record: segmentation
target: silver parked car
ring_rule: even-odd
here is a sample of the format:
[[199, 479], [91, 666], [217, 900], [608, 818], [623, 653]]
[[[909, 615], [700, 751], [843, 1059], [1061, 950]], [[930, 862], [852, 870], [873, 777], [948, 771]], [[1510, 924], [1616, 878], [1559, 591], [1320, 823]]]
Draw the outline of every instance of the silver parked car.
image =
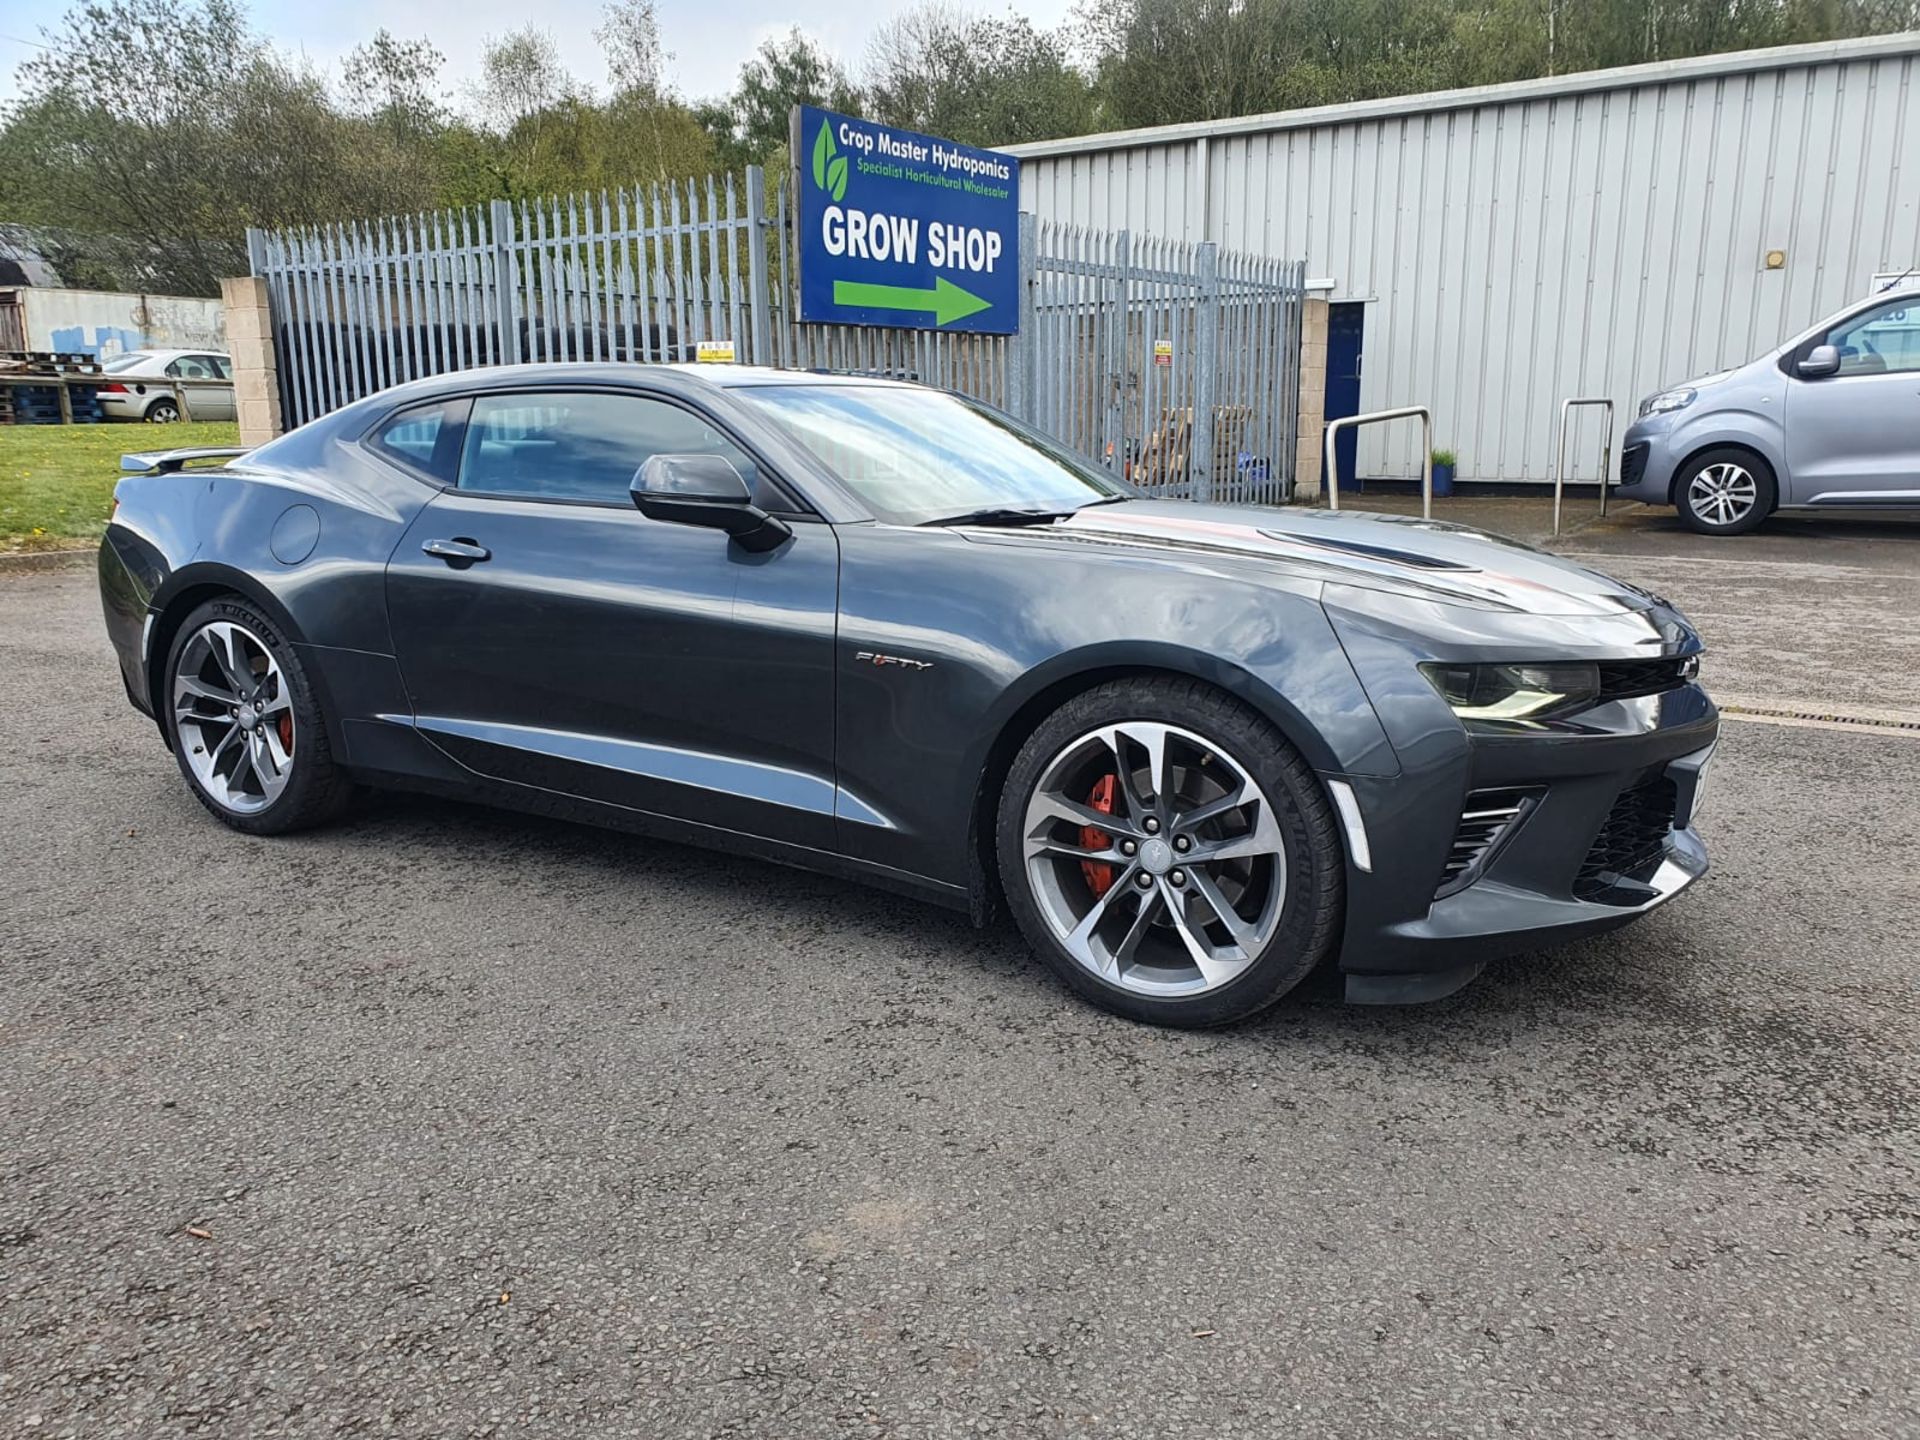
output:
[[228, 354], [213, 351], [168, 349], [127, 352], [106, 361], [102, 367], [106, 378], [98, 394], [106, 417], [166, 424], [182, 420], [235, 420], [236, 412], [232, 364]]
[[1675, 505], [1688, 527], [1705, 534], [1736, 535], [1755, 529], [1775, 508], [1920, 507], [1920, 284], [1904, 282], [1845, 310], [1746, 365], [1668, 388], [1644, 399], [1623, 441], [1619, 495], [1651, 503]]

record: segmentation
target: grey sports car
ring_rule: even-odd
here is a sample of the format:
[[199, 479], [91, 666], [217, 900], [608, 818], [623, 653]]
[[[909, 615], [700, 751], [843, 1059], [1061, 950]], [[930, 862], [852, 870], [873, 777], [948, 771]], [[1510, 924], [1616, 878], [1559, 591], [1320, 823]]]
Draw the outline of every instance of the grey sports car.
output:
[[1081, 995], [1133, 1018], [1181, 1026], [1228, 1023], [1269, 1005], [1322, 963], [1337, 964], [1354, 1001], [1413, 1001], [1450, 993], [1496, 955], [1619, 926], [1671, 898], [1708, 868], [1693, 822], [1719, 719], [1696, 677], [1700, 639], [1667, 601], [1561, 559], [1456, 526], [1361, 515], [1155, 502], [987, 406], [917, 385], [749, 369], [574, 365], [467, 371], [411, 384], [349, 406], [254, 451], [130, 456], [98, 564], [108, 627], [131, 702], [153, 718], [195, 797], [232, 828], [269, 835], [335, 818], [359, 785], [407, 787], [549, 812], [849, 875], [989, 918], [1008, 910], [1040, 957]]

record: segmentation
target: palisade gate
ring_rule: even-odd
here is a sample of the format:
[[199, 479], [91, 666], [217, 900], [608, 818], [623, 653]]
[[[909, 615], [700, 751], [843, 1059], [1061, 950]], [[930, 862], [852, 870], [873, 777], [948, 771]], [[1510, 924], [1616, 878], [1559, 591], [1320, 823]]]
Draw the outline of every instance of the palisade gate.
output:
[[302, 423], [402, 381], [476, 366], [557, 361], [679, 362], [705, 359], [916, 380], [971, 395], [1032, 423], [1069, 448], [1160, 496], [1276, 503], [1291, 497], [1297, 434], [1304, 264], [1222, 252], [1210, 243], [1182, 243], [1019, 218], [1019, 332], [1011, 335], [945, 333], [936, 329], [802, 323], [789, 188], [753, 166], [735, 175], [361, 221], [248, 233], [251, 273], [267, 282], [282, 403], [288, 425]]

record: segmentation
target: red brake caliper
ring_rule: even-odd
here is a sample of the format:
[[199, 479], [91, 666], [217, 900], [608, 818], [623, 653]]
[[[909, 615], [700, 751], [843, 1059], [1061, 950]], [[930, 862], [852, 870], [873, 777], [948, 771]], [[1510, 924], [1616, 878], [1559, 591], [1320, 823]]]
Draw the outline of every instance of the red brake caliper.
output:
[[[1110, 773], [1100, 777], [1093, 786], [1087, 802], [1091, 809], [1107, 814], [1114, 814], [1117, 794], [1117, 777]], [[1082, 861], [1084, 879], [1096, 899], [1105, 895], [1115, 882], [1114, 866], [1107, 862]], [[1112, 845], [1112, 837], [1094, 826], [1082, 826], [1079, 843], [1087, 849], [1106, 848]]]

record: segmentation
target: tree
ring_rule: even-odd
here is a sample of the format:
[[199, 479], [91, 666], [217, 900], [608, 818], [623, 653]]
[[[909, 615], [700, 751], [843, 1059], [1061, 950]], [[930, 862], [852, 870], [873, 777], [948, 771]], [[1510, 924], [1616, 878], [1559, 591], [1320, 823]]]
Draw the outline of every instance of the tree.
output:
[[790, 108], [796, 104], [816, 105], [846, 113], [859, 112], [862, 97], [842, 66], [796, 27], [784, 37], [766, 40], [741, 70], [734, 91], [724, 99], [697, 107], [695, 113], [713, 138], [718, 156], [726, 168], [768, 161], [787, 146]]
[[531, 24], [498, 39], [488, 38], [484, 44], [481, 76], [471, 89], [482, 123], [504, 135], [567, 100], [583, 98], [583, 91], [565, 69], [551, 34]]
[[647, 0], [627, 0], [611, 7], [600, 33], [618, 89], [604, 104], [565, 70], [551, 37], [533, 25], [486, 44], [480, 81], [470, 93], [481, 125], [450, 130], [443, 143], [445, 201], [459, 205], [494, 198], [527, 198], [698, 174], [714, 168], [714, 145], [693, 112], [665, 91], [662, 57]]
[[[865, 59], [866, 97], [838, 61], [796, 29], [757, 48], [727, 96], [690, 110], [672, 94], [653, 0], [608, 0], [599, 30], [612, 90], [603, 102], [566, 70], [550, 37], [533, 25], [488, 43], [467, 117], [454, 113], [441, 87], [442, 57], [431, 44], [379, 30], [349, 55], [336, 86], [308, 63], [277, 51], [249, 28], [238, 0], [77, 0], [17, 74], [18, 99], [0, 114], [0, 215], [66, 237], [64, 250], [92, 281], [209, 293], [244, 266], [242, 232], [692, 176], [753, 162], [783, 165], [790, 107], [807, 102], [978, 143], [1008, 143], [1107, 128], [1199, 120], [1900, 28], [1912, 19], [1908, 0], [1085, 0], [1076, 27], [1048, 32], [1015, 15], [983, 18], [934, 0], [883, 28]], [[110, 229], [123, 243], [95, 244], [90, 237]]]
[[631, 95], [650, 100], [664, 99], [666, 63], [673, 58], [663, 49], [653, 0], [610, 0], [603, 8], [603, 22], [594, 32], [605, 53], [610, 81], [616, 96]]
[[1625, 65], [1655, 60], [1901, 28], [1910, 7], [1888, 0], [1500, 0], [1083, 0], [1078, 31], [1094, 66], [1101, 125], [1128, 127], [1195, 121]]
[[444, 118], [438, 83], [445, 56], [426, 40], [399, 40], [383, 27], [367, 42], [353, 49], [344, 63], [343, 87], [353, 109], [360, 115], [384, 124], [399, 136], [410, 137], [433, 132]]
[[870, 118], [979, 145], [1006, 144], [1083, 133], [1095, 125], [1092, 88], [1087, 78], [1070, 63], [1065, 35], [1037, 30], [1026, 17], [979, 18], [933, 0], [883, 26], [869, 47], [866, 75]]
[[399, 168], [374, 165], [312, 68], [282, 58], [249, 30], [231, 0], [91, 0], [70, 10], [42, 53], [19, 67], [20, 96], [0, 134], [0, 202], [17, 219], [84, 232], [108, 229], [125, 236], [152, 259], [141, 268], [152, 284], [211, 294], [221, 278], [245, 269], [240, 242], [245, 227], [305, 223], [429, 200], [432, 180]]

